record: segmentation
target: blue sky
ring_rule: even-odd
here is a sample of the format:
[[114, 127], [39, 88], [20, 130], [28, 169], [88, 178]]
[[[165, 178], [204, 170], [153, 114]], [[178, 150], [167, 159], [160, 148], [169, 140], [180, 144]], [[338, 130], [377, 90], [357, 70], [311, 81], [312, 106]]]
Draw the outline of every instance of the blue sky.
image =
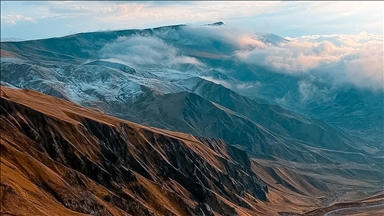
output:
[[201, 1], [189, 2], [185, 1], [179, 2], [148, 2], [98, 1], [94, 2], [88, 1], [84, 2], [78, 1], [59, 1], [55, 2], [43, 1], [39, 2], [1, 1], [1, 38], [10, 38], [33, 39], [55, 37], [82, 32], [138, 28], [147, 28], [175, 24], [201, 25], [218, 21], [222, 21], [228, 25], [235, 26], [257, 32], [270, 32], [285, 37], [297, 37], [307, 35], [356, 34], [363, 32], [379, 35], [383, 35], [383, 2], [330, 2], [274, 1], [262, 2], [252, 1], [238, 2]]

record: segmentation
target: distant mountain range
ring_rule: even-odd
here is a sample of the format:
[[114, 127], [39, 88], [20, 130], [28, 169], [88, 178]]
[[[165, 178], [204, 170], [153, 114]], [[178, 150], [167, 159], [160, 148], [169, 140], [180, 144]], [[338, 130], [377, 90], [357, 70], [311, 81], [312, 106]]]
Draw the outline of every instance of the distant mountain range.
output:
[[24, 41], [24, 39], [18, 38], [1, 38], [1, 42], [8, 42], [13, 41], [11, 42], [20, 41]]

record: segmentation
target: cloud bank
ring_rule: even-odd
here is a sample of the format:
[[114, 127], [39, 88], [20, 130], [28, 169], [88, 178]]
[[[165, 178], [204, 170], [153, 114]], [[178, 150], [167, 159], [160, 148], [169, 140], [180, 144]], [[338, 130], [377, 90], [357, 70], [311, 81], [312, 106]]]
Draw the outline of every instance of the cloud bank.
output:
[[190, 64], [198, 66], [204, 66], [201, 62], [195, 58], [183, 55], [179, 53], [178, 49], [168, 44], [158, 37], [154, 36], [133, 35], [135, 36], [124, 37], [120, 37], [112, 43], [106, 44], [99, 52], [101, 58], [110, 59], [110, 58], [117, 59], [125, 62], [132, 66], [145, 66], [154, 65], [166, 67], [171, 68], [178, 65], [183, 64]]
[[342, 35], [306, 36], [298, 38], [288, 38], [291, 40], [286, 43], [281, 43], [275, 46], [270, 46], [248, 50], [238, 50], [235, 55], [241, 61], [247, 64], [266, 67], [278, 73], [282, 73], [296, 75], [307, 73], [317, 76], [327, 76], [331, 77], [334, 84], [351, 83], [358, 87], [378, 90], [383, 89], [383, 62], [384, 58], [383, 45], [383, 37], [381, 36], [368, 34], [364, 32], [357, 35]]
[[[147, 35], [137, 35], [119, 38], [100, 50], [100, 57], [106, 59], [118, 59], [132, 66], [158, 65], [164, 68], [174, 68], [182, 64], [189, 64], [207, 69], [211, 66], [197, 56], [190, 56], [188, 47], [187, 52], [183, 47], [187, 46], [199, 52], [219, 54], [224, 58], [244, 63], [250, 66], [257, 65], [268, 69], [274, 73], [288, 74], [294, 76], [312, 77], [323, 80], [335, 86], [351, 84], [359, 88], [375, 90], [383, 90], [383, 64], [384, 56], [382, 35], [375, 35], [364, 32], [356, 35], [322, 35], [304, 36], [296, 38], [288, 38], [284, 39], [272, 34], [256, 34], [244, 29], [223, 25], [225, 26], [184, 26], [180, 28], [165, 28], [159, 29]], [[308, 83], [302, 82], [297, 85], [303, 92], [311, 89]], [[224, 72], [227, 68], [221, 68]], [[221, 84], [228, 86], [226, 82]]]

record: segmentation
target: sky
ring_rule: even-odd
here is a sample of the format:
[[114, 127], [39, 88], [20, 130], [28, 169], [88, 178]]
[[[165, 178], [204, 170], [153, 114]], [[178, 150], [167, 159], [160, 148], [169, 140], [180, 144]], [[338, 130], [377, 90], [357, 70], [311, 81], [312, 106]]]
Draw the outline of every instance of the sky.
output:
[[1, 39], [17, 38], [25, 40], [58, 37], [83, 32], [143, 28], [149, 28], [177, 24], [185, 24], [195, 26], [221, 21], [228, 25], [246, 29], [256, 32], [264, 32], [273, 33], [283, 37], [291, 38], [314, 35], [356, 35], [364, 33], [383, 35], [383, 2], [371, 2], [343, 1], [339, 2], [327, 1], [323, 2], [285, 1], [224, 1], [187, 1], [175, 2], [171, 1], [159, 2], [131, 1], [127, 2], [121, 1], [58, 1], [54, 2], [46, 1], [1, 1]]

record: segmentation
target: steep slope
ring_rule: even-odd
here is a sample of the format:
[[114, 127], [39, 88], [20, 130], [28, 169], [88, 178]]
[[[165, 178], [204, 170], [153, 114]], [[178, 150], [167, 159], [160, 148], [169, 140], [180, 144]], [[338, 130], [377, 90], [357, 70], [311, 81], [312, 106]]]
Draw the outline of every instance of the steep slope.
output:
[[84, 214], [101, 215], [208, 215], [218, 214], [223, 215], [251, 215], [258, 211], [257, 203], [267, 201], [267, 188], [251, 169], [251, 164], [244, 151], [226, 145], [218, 140], [199, 138], [184, 134], [147, 127], [110, 117], [98, 112], [88, 110], [69, 102], [28, 90], [17, 90], [1, 86], [1, 93], [1, 213], [39, 215], [45, 214], [78, 215]]

